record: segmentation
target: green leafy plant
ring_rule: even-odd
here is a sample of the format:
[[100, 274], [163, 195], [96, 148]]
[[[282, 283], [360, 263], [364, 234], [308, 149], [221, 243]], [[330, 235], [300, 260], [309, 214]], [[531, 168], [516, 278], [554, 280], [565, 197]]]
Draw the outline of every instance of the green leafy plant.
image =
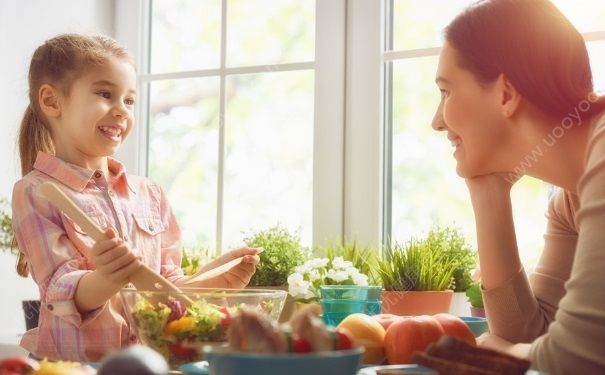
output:
[[342, 244], [321, 246], [315, 249], [315, 254], [320, 257], [325, 257], [332, 261], [337, 257], [341, 257], [346, 261], [350, 261], [354, 267], [360, 271], [363, 274], [368, 276], [369, 280], [368, 280], [371, 285], [376, 285], [380, 283], [380, 280], [377, 275], [376, 271], [378, 264], [378, 250], [370, 246], [361, 246], [355, 241]]
[[250, 247], [263, 247], [264, 251], [260, 255], [260, 262], [257, 267], [256, 272], [250, 281], [249, 286], [286, 286], [288, 276], [293, 272], [295, 267], [301, 265], [307, 257], [307, 251], [301, 244], [299, 236], [291, 233], [279, 224], [268, 229], [260, 231], [243, 239], [245, 244]]
[[13, 240], [12, 219], [10, 214], [8, 202], [4, 199], [0, 198], [0, 250], [8, 250], [13, 251]]
[[183, 248], [182, 254], [181, 267], [183, 271], [186, 276], [190, 276], [195, 274], [199, 271], [201, 267], [212, 259], [212, 257], [208, 249], [202, 248], [195, 250]]
[[475, 308], [484, 308], [483, 300], [482, 296], [480, 283], [474, 283], [470, 285], [470, 286], [466, 291], [465, 293], [471, 306]]
[[413, 239], [403, 246], [396, 243], [389, 245], [385, 251], [386, 258], [378, 262], [378, 273], [386, 291], [442, 291], [451, 288], [453, 274], [456, 264], [443, 254], [440, 247], [435, 244], [429, 237], [424, 239]]
[[458, 229], [449, 227], [436, 227], [429, 232], [425, 241], [432, 247], [439, 249], [446, 259], [454, 263], [453, 281], [451, 288], [456, 292], [463, 292], [467, 290], [472, 283], [471, 275], [476, 265], [477, 259], [476, 253], [466, 242], [465, 238]]

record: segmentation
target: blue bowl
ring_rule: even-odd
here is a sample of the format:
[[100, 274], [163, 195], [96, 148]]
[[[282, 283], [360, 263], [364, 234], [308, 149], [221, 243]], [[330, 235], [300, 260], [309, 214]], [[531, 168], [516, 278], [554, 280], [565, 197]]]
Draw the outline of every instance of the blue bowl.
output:
[[359, 371], [358, 375], [376, 375], [379, 371], [386, 370], [394, 370], [400, 372], [407, 375], [439, 375], [439, 373], [435, 370], [414, 364], [410, 364], [406, 365], [389, 365], [368, 367], [364, 368]]
[[484, 333], [489, 331], [488, 323], [486, 318], [480, 317], [460, 317], [469, 327], [475, 336], [477, 337]]
[[356, 375], [361, 357], [364, 351], [363, 347], [350, 350], [316, 353], [294, 354], [265, 354], [232, 352], [228, 348], [204, 347], [204, 358], [209, 364], [209, 375], [238, 375], [242, 374], [253, 375]]

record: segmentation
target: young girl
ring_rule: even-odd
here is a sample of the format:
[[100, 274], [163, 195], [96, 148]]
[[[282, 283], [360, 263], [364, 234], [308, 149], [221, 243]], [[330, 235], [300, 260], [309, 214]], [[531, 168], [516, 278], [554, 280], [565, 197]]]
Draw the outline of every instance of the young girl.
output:
[[[15, 184], [12, 201], [14, 233], [20, 252], [18, 271], [26, 277], [30, 271], [39, 288], [41, 303], [38, 328], [28, 331], [20, 344], [35, 356], [58, 360], [98, 361], [106, 352], [136, 342], [136, 337], [127, 322], [118, 293], [142, 262], [178, 285], [185, 279], [181, 270], [180, 231], [169, 204], [161, 188], [144, 178], [127, 174], [121, 164], [110, 156], [116, 152], [133, 127], [133, 113], [136, 96], [136, 74], [134, 66], [126, 51], [111, 39], [103, 36], [84, 36], [71, 34], [58, 36], [47, 41], [34, 52], [29, 71], [29, 103], [21, 124], [19, 143], [23, 178]], [[108, 240], [95, 242], [74, 223], [40, 194], [39, 185], [51, 180], [101, 227], [106, 229]], [[215, 267], [237, 257], [244, 257], [244, 261], [229, 272], [196, 286], [235, 288], [245, 287], [253, 274], [258, 260], [256, 249], [242, 248], [227, 253], [206, 267]]]
[[[453, 145], [458, 174], [466, 179], [475, 215], [484, 299], [491, 335], [482, 338], [481, 344], [531, 359], [533, 366], [550, 374], [605, 374], [605, 101], [594, 93], [590, 66], [585, 43], [580, 34], [549, 0], [485, 0], [476, 3], [454, 19], [445, 31], [446, 42], [440, 55], [436, 81], [442, 93], [442, 99], [434, 118], [433, 129], [446, 132]], [[510, 192], [513, 185], [523, 175], [533, 176], [560, 188], [550, 201], [544, 251], [535, 271], [528, 279], [520, 263], [512, 216]]]

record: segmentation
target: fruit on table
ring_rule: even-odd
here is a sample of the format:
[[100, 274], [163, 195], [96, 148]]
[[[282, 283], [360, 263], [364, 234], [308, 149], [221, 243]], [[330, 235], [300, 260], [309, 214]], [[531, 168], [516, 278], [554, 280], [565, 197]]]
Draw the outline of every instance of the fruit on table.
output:
[[385, 330], [386, 331], [392, 323], [393, 323], [402, 319], [403, 319], [403, 317], [398, 315], [392, 314], [385, 313], [381, 314], [373, 315], [372, 318], [376, 320], [382, 325]]
[[384, 361], [385, 355], [384, 344], [385, 334], [385, 330], [379, 322], [368, 315], [360, 313], [356, 313], [348, 316], [338, 325], [338, 328], [346, 330], [352, 338], [355, 345], [365, 347], [365, 352], [361, 361], [364, 364], [380, 364]]
[[454, 315], [446, 313], [434, 314], [433, 316], [441, 325], [446, 335], [449, 335], [467, 342], [475, 346], [476, 342], [474, 335], [466, 323], [458, 317]]
[[90, 367], [77, 362], [65, 361], [61, 361], [51, 362], [46, 360], [42, 360], [39, 365], [38, 369], [31, 372], [27, 375], [90, 375], [95, 374], [95, 370]]
[[390, 364], [406, 364], [411, 363], [411, 357], [414, 352], [419, 351], [423, 351], [431, 344], [438, 341], [444, 334], [444, 330], [436, 318], [427, 315], [417, 316], [404, 318], [390, 325], [384, 338], [384, 345], [387, 359]]
[[97, 375], [160, 375], [168, 374], [169, 370], [168, 364], [162, 356], [151, 348], [141, 345], [133, 345], [123, 350], [115, 352], [104, 358], [98, 370]]
[[17, 375], [26, 374], [38, 368], [39, 368], [39, 364], [35, 361], [27, 357], [21, 356], [16, 357], [11, 357], [4, 359], [0, 362], [0, 375]]

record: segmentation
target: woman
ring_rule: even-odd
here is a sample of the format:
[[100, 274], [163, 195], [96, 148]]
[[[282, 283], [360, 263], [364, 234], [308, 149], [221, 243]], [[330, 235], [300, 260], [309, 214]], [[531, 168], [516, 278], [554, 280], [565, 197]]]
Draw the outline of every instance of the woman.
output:
[[[440, 55], [436, 78], [442, 97], [433, 122], [433, 129], [446, 132], [454, 147], [458, 174], [466, 179], [475, 215], [484, 300], [492, 334], [481, 339], [479, 344], [530, 359], [534, 367], [552, 374], [592, 374], [605, 372], [605, 101], [594, 93], [591, 70], [584, 40], [570, 22], [547, 0], [484, 0], [473, 5], [457, 16], [445, 30], [445, 43]], [[527, 277], [520, 262], [513, 223], [510, 194], [512, 186], [523, 175], [533, 176], [560, 188], [550, 201], [544, 251], [535, 272]]]

